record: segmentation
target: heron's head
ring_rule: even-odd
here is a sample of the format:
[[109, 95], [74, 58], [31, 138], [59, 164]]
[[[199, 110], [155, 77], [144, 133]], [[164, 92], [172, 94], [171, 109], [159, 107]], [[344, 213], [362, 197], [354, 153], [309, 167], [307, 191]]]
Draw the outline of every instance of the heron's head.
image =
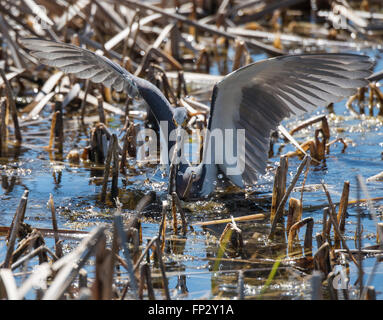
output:
[[188, 120], [188, 115], [187, 110], [183, 107], [178, 107], [174, 109], [173, 114], [173, 121], [177, 127], [179, 127], [186, 128]]
[[206, 172], [206, 167], [202, 165], [195, 167], [185, 166], [181, 165], [178, 169], [176, 180], [176, 185], [177, 193], [180, 198], [184, 200], [199, 198], [202, 196], [205, 196], [203, 189], [203, 185]]

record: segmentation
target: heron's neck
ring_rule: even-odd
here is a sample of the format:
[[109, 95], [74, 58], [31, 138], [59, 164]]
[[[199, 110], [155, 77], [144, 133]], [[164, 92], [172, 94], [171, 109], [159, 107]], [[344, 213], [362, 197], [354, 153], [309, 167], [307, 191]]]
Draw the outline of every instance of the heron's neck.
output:
[[170, 129], [172, 130], [176, 128], [172, 120], [173, 115], [171, 111], [172, 107], [169, 102], [159, 89], [154, 85], [148, 81], [140, 78], [136, 78], [135, 80], [141, 96], [146, 101], [158, 122], [163, 121], [167, 121]]
[[[135, 82], [139, 90], [141, 96], [145, 101], [148, 105], [150, 109], [157, 121], [159, 126], [163, 130], [168, 130], [163, 134], [167, 135], [166, 142], [168, 153], [174, 145], [176, 141], [169, 141], [169, 136], [172, 131], [176, 129], [176, 127], [172, 120], [173, 116], [172, 107], [169, 102], [159, 89], [154, 85], [148, 81], [140, 78], [135, 77]], [[163, 127], [164, 123], [167, 124], [165, 128]]]

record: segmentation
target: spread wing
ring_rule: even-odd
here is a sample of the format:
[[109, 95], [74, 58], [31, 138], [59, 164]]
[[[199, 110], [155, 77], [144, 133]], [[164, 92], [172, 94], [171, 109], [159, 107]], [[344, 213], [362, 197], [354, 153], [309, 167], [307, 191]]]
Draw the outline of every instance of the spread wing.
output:
[[[236, 165], [243, 166], [244, 170], [241, 174], [226, 176], [239, 186], [254, 184], [256, 180], [256, 173], [264, 173], [268, 154], [270, 133], [275, 130], [283, 119], [292, 115], [298, 115], [320, 106], [325, 106], [332, 102], [336, 102], [356, 93], [357, 88], [362, 87], [368, 84], [367, 78], [372, 72], [373, 62], [366, 56], [347, 54], [309, 54], [303, 55], [284, 56], [270, 59], [246, 66], [226, 76], [223, 80], [216, 84], [213, 94], [209, 123], [210, 133], [215, 129], [245, 129], [245, 152], [239, 152]], [[231, 165], [225, 161], [217, 166], [225, 173]], [[224, 155], [228, 152], [224, 150]]]
[[82, 79], [89, 79], [96, 83], [103, 83], [106, 87], [111, 87], [117, 91], [125, 90], [132, 98], [139, 94], [134, 80], [134, 76], [124, 69], [104, 56], [98, 55], [91, 51], [69, 44], [35, 38], [26, 38], [20, 40], [21, 44], [28, 49], [31, 50], [30, 54], [39, 59], [42, 63], [59, 69], [66, 73], [71, 73]]

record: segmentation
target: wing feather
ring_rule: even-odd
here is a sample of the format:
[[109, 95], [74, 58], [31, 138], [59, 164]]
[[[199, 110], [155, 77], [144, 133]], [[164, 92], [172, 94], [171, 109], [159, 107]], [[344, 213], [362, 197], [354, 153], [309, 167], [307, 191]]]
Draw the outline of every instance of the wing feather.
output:
[[38, 58], [44, 64], [61, 69], [64, 73], [71, 73], [82, 79], [89, 79], [96, 83], [103, 83], [106, 87], [111, 87], [117, 91], [121, 91], [125, 89], [130, 96], [135, 97], [138, 93], [137, 86], [133, 75], [115, 63], [103, 56], [95, 54], [94, 52], [69, 44], [35, 38], [29, 39], [21, 39], [20, 41], [27, 49], [31, 50], [30, 54]]
[[[223, 80], [216, 84], [215, 93], [213, 98], [208, 128], [212, 130], [217, 129], [245, 129], [245, 155], [238, 155], [238, 162], [245, 162], [244, 166], [245, 170], [239, 175], [228, 175], [228, 178], [238, 185], [254, 184], [256, 180], [256, 173], [264, 173], [267, 161], [270, 135], [277, 127], [283, 119], [294, 114], [299, 115], [320, 106], [325, 106], [330, 103], [337, 102], [348, 96], [355, 94], [357, 89], [368, 84], [367, 78], [372, 74], [373, 63], [367, 56], [348, 54], [307, 54], [301, 55], [283, 56], [258, 62], [244, 67], [226, 76]], [[226, 173], [228, 168], [234, 165], [225, 162], [218, 165], [222, 172]]]

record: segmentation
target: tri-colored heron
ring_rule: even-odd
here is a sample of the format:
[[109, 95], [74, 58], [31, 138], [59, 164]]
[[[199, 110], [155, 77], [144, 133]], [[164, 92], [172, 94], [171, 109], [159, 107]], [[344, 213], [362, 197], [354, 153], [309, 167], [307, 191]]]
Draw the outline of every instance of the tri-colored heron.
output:
[[[226, 175], [235, 185], [242, 187], [256, 183], [258, 173], [264, 173], [267, 161], [270, 135], [284, 118], [310, 111], [317, 107], [340, 101], [345, 97], [355, 94], [357, 89], [368, 84], [367, 78], [372, 72], [373, 63], [367, 56], [350, 54], [309, 54], [287, 55], [256, 62], [241, 68], [227, 75], [214, 86], [208, 123], [209, 132], [215, 129], [245, 129], [244, 150], [237, 155], [237, 163], [230, 163], [224, 158], [218, 165], [213, 151], [209, 163], [202, 161], [197, 167], [180, 162], [176, 179], [176, 189], [179, 196], [183, 196], [190, 177], [194, 178], [190, 191], [190, 197], [202, 197], [210, 194], [216, 186], [218, 167], [224, 174], [230, 167], [240, 164], [244, 169], [241, 173]], [[176, 129], [176, 125], [183, 125], [187, 117], [186, 111], [182, 108], [173, 108], [158, 88], [150, 82], [131, 74], [123, 68], [105, 57], [85, 49], [69, 44], [39, 39], [22, 39], [21, 43], [30, 50], [32, 55], [40, 59], [42, 63], [58, 68], [67, 73], [71, 73], [82, 79], [89, 79], [96, 83], [101, 83], [118, 91], [125, 90], [130, 97], [141, 96], [146, 102], [158, 122], [167, 120], [169, 132]], [[212, 140], [208, 136], [204, 138], [203, 159]], [[169, 140], [166, 147], [170, 150], [174, 143]], [[225, 146], [225, 141], [219, 142]]]

